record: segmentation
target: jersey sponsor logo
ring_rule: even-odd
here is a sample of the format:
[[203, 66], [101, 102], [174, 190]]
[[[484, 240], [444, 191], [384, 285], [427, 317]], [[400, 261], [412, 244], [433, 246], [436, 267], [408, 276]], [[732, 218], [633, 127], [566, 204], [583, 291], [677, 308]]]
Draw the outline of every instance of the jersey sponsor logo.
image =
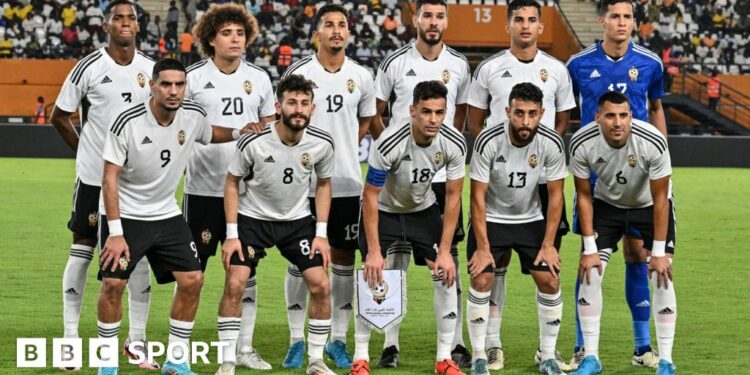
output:
[[142, 140], [141, 144], [151, 144], [152, 142], [148, 136], [147, 136]]
[[667, 247], [674, 248], [674, 241], [670, 240], [667, 244]]
[[264, 162], [269, 163], [275, 163], [275, 161], [273, 157], [274, 156], [270, 156], [265, 159], [264, 158]]
[[112, 81], [109, 77], [105, 75], [101, 82], [101, 84], [111, 83]]
[[353, 310], [351, 303], [347, 303], [339, 308], [339, 310], [349, 310], [349, 311]]
[[308, 167], [309, 163], [310, 165], [312, 161], [312, 155], [306, 152], [300, 155], [300, 161], [303, 166], [304, 167]]
[[591, 73], [589, 77], [590, 78], [600, 78], [601, 76], [597, 69], [594, 69]]
[[445, 69], [441, 74], [441, 76], [443, 83], [447, 85], [451, 78], [451, 74], [449, 70], [447, 69]]
[[542, 68], [539, 72], [540, 79], [544, 82], [546, 82], [547, 81], [549, 77], [549, 73], [546, 69]]
[[242, 299], [242, 303], [249, 304], [254, 303], [255, 301], [254, 299], [248, 296]]
[[637, 160], [635, 156], [636, 155], [631, 154], [627, 156], [627, 162], [628, 164], [631, 168], [636, 166]]
[[479, 317], [475, 319], [470, 321], [470, 323], [475, 324], [481, 324], [485, 322], [485, 319], [481, 317]]
[[502, 163], [506, 163], [506, 160], [503, 155], [500, 155], [500, 156], [496, 158], [495, 162]]
[[556, 319], [556, 320], [545, 323], [550, 326], [559, 326], [561, 324], [561, 320], [560, 319]]
[[288, 306], [287, 310], [290, 311], [298, 311], [302, 310], [302, 307], [298, 304], [293, 304], [295, 305]]
[[659, 311], [658, 314], [663, 315], [670, 315], [674, 314], [674, 312], [671, 308], [667, 307], [665, 307], [665, 308]]
[[203, 88], [206, 89], [214, 89], [215, 87], [210, 81], [206, 84], [205, 84]]
[[596, 160], [595, 164], [602, 164], [607, 162], [601, 157], [600, 157]]
[[145, 85], [146, 83], [146, 76], [141, 72], [139, 72], [136, 77], [136, 79], [138, 83], [142, 89]]
[[449, 320], [454, 320], [458, 317], [457, 316], [455, 312], [450, 312], [450, 313], [442, 317], [442, 319]]
[[628, 75], [631, 81], [635, 82], [637, 80], [639, 73], [638, 69], [634, 66], [630, 68], [628, 72]]
[[580, 306], [590, 306], [590, 302], [589, 304], [585, 299], [586, 298], [580, 298], [579, 300], [578, 298], [577, 304]]
[[151, 286], [149, 286], [151, 285], [147, 286], [144, 290], [139, 293], [143, 295], [147, 294], [150, 294], [151, 292]]
[[348, 93], [353, 93], [356, 87], [356, 84], [354, 80], [352, 79], [348, 79], [346, 83], [347, 89], [350, 92]]
[[411, 69], [406, 73], [407, 78], [409, 76], [416, 76], [415, 70]]
[[512, 78], [512, 76], [510, 72], [506, 70], [502, 75], [501, 78]]
[[177, 136], [178, 142], [181, 145], [183, 145], [185, 141], [186, 135], [184, 131], [185, 130], [180, 130]]
[[251, 94], [253, 90], [253, 86], [251, 82], [247, 80], [243, 82], [243, 88], [247, 95]]
[[70, 288], [63, 292], [67, 295], [79, 295], [79, 294], [74, 288]]
[[649, 301], [648, 300], [644, 300], [640, 302], [635, 306], [641, 308], [650, 307], [651, 305]]
[[400, 160], [405, 161], [412, 161], [412, 159], [410, 155], [408, 154], [401, 158], [403, 159]]
[[209, 229], [205, 229], [201, 234], [201, 241], [204, 245], [208, 245], [212, 238], [212, 234], [210, 230]]
[[433, 154], [432, 159], [435, 165], [440, 165], [443, 163], [444, 159], [444, 155], [442, 151], [438, 151]]
[[90, 212], [87, 218], [89, 227], [92, 227], [96, 226], [98, 221], [98, 212]]
[[532, 154], [528, 159], [528, 162], [531, 167], [534, 168], [538, 165], [538, 158], [536, 154]]

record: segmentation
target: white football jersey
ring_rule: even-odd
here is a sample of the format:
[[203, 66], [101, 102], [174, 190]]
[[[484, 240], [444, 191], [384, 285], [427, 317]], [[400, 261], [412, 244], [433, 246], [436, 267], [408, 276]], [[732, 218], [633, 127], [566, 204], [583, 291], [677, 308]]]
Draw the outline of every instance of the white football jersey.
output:
[[284, 145], [278, 134], [276, 126], [286, 126], [278, 122], [269, 124], [260, 134], [246, 134], [237, 141], [237, 148], [229, 166], [229, 174], [243, 178], [244, 189], [239, 198], [239, 213], [259, 220], [276, 221], [291, 221], [311, 215], [308, 198], [309, 182], [313, 173], [322, 178], [329, 178], [333, 175], [334, 161], [334, 143], [331, 134], [313, 126], [307, 126], [299, 143], [293, 146]]
[[62, 110], [71, 113], [79, 110], [82, 127], [76, 158], [76, 176], [87, 185], [101, 186], [103, 171], [102, 152], [108, 128], [116, 115], [134, 104], [145, 101], [150, 95], [149, 83], [153, 68], [154, 61], [138, 50], [131, 63], [125, 66], [117, 64], [110, 56], [104, 47], [93, 52], [78, 62], [68, 75], [56, 100], [55, 105]]
[[[243, 60], [235, 72], [228, 74], [222, 73], [211, 59], [204, 59], [190, 66], [187, 70], [187, 86], [185, 97], [193, 100], [201, 105], [208, 114], [208, 119], [211, 124], [229, 128], [240, 129], [250, 122], [258, 122], [260, 118], [275, 114], [275, 101], [272, 84], [268, 75], [264, 70]], [[194, 145], [195, 150], [188, 164], [184, 189], [185, 193], [202, 196], [223, 197], [227, 168], [236, 148], [234, 142], [220, 144]]]
[[507, 123], [502, 123], [498, 126], [484, 129], [477, 138], [470, 165], [470, 179], [488, 184], [486, 199], [486, 219], [490, 222], [510, 224], [526, 223], [543, 219], [538, 188], [539, 181], [546, 170], [548, 174], [547, 179], [554, 181], [564, 179], [567, 175], [565, 160], [565, 150], [562, 138], [555, 131], [540, 125], [532, 141], [524, 147], [514, 146], [511, 142]]
[[401, 126], [389, 126], [372, 147], [369, 162], [370, 167], [388, 172], [383, 190], [379, 191], [379, 210], [392, 213], [411, 213], [425, 210], [437, 202], [431, 187], [434, 177], [439, 170], [445, 169], [448, 180], [463, 179], [465, 172], [466, 146], [463, 135], [452, 126], [443, 123], [438, 134], [427, 147], [418, 146], [413, 138], [411, 123]]
[[[332, 180], [333, 197], [348, 197], [361, 195], [363, 185], [359, 160], [359, 118], [374, 116], [376, 111], [373, 77], [366, 69], [347, 57], [339, 71], [329, 72], [320, 64], [315, 55], [311, 55], [300, 60], [288, 68], [282, 78], [292, 74], [298, 74], [314, 82], [314, 103], [316, 108], [311, 118], [311, 124], [326, 131], [333, 136], [336, 147], [335, 162], [336, 167], [333, 173]], [[314, 196], [316, 181], [314, 176], [310, 185], [310, 197]]]
[[666, 139], [653, 125], [633, 118], [631, 126], [631, 133], [626, 145], [620, 148], [613, 148], [605, 141], [600, 125], [593, 122], [582, 127], [573, 135], [570, 145], [572, 174], [579, 178], [589, 178], [592, 170], [598, 177], [593, 194], [594, 199], [600, 199], [619, 208], [641, 208], [653, 205], [650, 187], [650, 180], [656, 180], [671, 175], [671, 161]]
[[[411, 122], [409, 107], [413, 101], [413, 90], [417, 84], [424, 81], [435, 80], [445, 83], [448, 90], [446, 114], [443, 123], [453, 126], [456, 105], [467, 103], [471, 76], [469, 63], [463, 55], [444, 44], [437, 59], [429, 61], [423, 57], [413, 43], [404, 46], [391, 54], [382, 61], [378, 69], [375, 86], [377, 98], [386, 102], [390, 100], [391, 94], [395, 94], [395, 100], [390, 107], [391, 113], [390, 126], [400, 127]], [[444, 182], [446, 177], [443, 170], [435, 177], [434, 182]]]
[[[117, 115], [107, 134], [102, 159], [123, 167], [119, 175], [119, 207], [121, 217], [147, 221], [153, 221], [173, 217], [181, 213], [175, 198], [177, 188], [188, 161], [193, 151], [193, 142], [208, 144], [212, 138], [212, 128], [207, 120], [205, 111], [196, 103], [185, 100], [169, 126], [162, 126], [156, 121], [147, 101], [130, 108]], [[100, 212], [106, 216], [103, 197], [100, 197]]]
[[540, 50], [531, 62], [521, 62], [508, 50], [504, 50], [480, 62], [475, 71], [469, 90], [468, 101], [469, 105], [478, 108], [488, 110], [487, 127], [495, 126], [508, 120], [505, 109], [508, 105], [508, 98], [513, 87], [518, 83], [529, 82], [540, 88], [543, 93], [543, 107], [545, 111], [541, 124], [554, 130], [556, 113], [566, 111], [576, 107], [575, 99], [572, 89], [571, 79], [565, 64]]

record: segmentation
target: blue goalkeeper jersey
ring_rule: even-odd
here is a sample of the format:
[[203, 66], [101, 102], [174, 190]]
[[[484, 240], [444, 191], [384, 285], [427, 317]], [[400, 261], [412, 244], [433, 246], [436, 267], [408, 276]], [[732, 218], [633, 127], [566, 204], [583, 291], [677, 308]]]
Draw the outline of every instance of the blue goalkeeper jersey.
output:
[[664, 97], [663, 78], [663, 65], [658, 55], [647, 49], [631, 42], [625, 55], [616, 61], [606, 55], [600, 44], [596, 43], [570, 58], [567, 65], [572, 81], [574, 94], [579, 100], [579, 105], [581, 109], [581, 127], [593, 122], [599, 97], [608, 91], [619, 91], [626, 95], [629, 99], [634, 118], [642, 121], [649, 122], [648, 111], [648, 99], [660, 99]]

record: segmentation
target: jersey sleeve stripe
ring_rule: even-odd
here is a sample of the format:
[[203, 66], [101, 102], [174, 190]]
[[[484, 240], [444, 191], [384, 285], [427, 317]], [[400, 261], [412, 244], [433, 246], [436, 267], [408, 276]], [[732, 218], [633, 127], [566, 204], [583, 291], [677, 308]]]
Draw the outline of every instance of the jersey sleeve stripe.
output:
[[567, 66], [568, 66], [575, 60], [583, 56], [593, 52], [596, 50], [596, 44], [592, 44], [592, 45], [588, 47], [582, 51], [570, 57], [566, 65]]
[[662, 67], [662, 71], [663, 69], [663, 63], [659, 56], [652, 52], [636, 44], [633, 44], [633, 51], [651, 58], [652, 59], [658, 62], [660, 67]]
[[388, 57], [380, 64], [379, 69], [384, 72], [386, 72], [391, 63], [400, 56], [404, 55], [411, 47], [410, 43], [406, 45], [397, 50]]
[[112, 133], [118, 136], [121, 134], [122, 130], [127, 123], [132, 119], [136, 117], [140, 116], [146, 113], [145, 103], [142, 103], [125, 111], [120, 114], [112, 125], [111, 130]]
[[191, 110], [196, 111], [200, 113], [205, 117], [207, 117], [207, 113], [203, 107], [199, 104], [198, 103], [188, 99], [184, 99], [182, 105], [183, 108], [187, 110]]
[[199, 61], [191, 65], [186, 69], [186, 73], [189, 73], [207, 64], [208, 62], [209, 61], [205, 59], [200, 61]]
[[268, 73], [266, 71], [259, 67], [245, 60], [241, 60], [249, 67], [252, 68], [264, 73]]
[[307, 129], [308, 131], [311, 135], [315, 135], [320, 138], [322, 138], [328, 141], [335, 147], [335, 143], [333, 137], [327, 132], [319, 128], [313, 126], [309, 126]]
[[631, 126], [631, 133], [640, 137], [648, 141], [654, 145], [658, 149], [660, 153], [663, 153], [667, 148], [666, 142], [663, 140], [658, 138], [656, 135], [648, 133], [647, 131], [640, 128], [636, 126]]
[[540, 124], [538, 133], [552, 140], [557, 146], [559, 151], [562, 152], [564, 148], [562, 139], [556, 131], [553, 131], [545, 126]]
[[283, 79], [294, 73], [297, 69], [306, 64], [312, 61], [312, 56], [309, 56], [299, 60], [293, 64], [288, 68], [287, 69], [281, 77], [280, 79]]
[[501, 123], [501, 125], [495, 126], [484, 131], [478, 136], [476, 141], [474, 147], [475, 152], [482, 154], [485, 146], [489, 141], [492, 138], [504, 133], [504, 127]]
[[403, 134], [407, 134], [410, 130], [409, 124], [405, 125], [388, 138], [384, 139], [382, 143], [378, 146], [378, 150], [382, 152], [387, 148], [391, 146], [392, 143], [396, 143], [399, 141]]
[[77, 63], [73, 70], [71, 77], [72, 78], [78, 75], [79, 73], [88, 62], [93, 59], [96, 58], [101, 55], [101, 51], [95, 51], [82, 59]]
[[250, 133], [244, 135], [238, 140], [237, 147], [240, 151], [244, 151], [245, 148], [253, 141], [263, 136], [271, 133], [270, 127], [265, 129], [258, 134]]
[[[336, 150], [335, 149], [334, 143], [332, 139], [319, 133], [311, 131], [308, 131], [308, 134], [312, 136], [320, 139], [330, 144], [332, 148], [332, 149]], [[310, 130], [310, 128], [307, 129]]]
[[462, 135], [458, 135], [443, 127], [442, 126], [439, 132], [447, 139], [455, 144], [461, 151], [464, 156], [467, 150], [466, 149], [466, 145]]
[[446, 46], [448, 52], [454, 56], [459, 58], [463, 60], [468, 66], [469, 64], [468, 59], [462, 54], [451, 48]]
[[575, 155], [576, 152], [578, 148], [588, 141], [592, 139], [596, 139], [599, 134], [598, 130], [597, 132], [594, 132], [587, 134], [583, 137], [578, 139], [574, 142], [571, 143], [571, 155]]
[[78, 85], [85, 71], [89, 67], [102, 56], [101, 53], [97, 53], [97, 54], [91, 57], [86, 59], [85, 62], [82, 61], [79, 66], [75, 69], [74, 73], [71, 78], [72, 83]]
[[141, 51], [137, 51], [138, 54], [144, 58], [151, 61], [151, 62], [155, 62], [155, 60]]
[[586, 137], [587, 137], [592, 134], [598, 135], [599, 133], [599, 129], [597, 125], [593, 125], [595, 126], [592, 126], [588, 129], [584, 129], [583, 131], [579, 131], [573, 135], [573, 136], [570, 143], [571, 147], [576, 146], [579, 141]]
[[503, 50], [487, 58], [480, 63], [475, 70], [473, 77], [474, 80], [477, 80], [481, 69], [488, 63], [491, 61], [496, 59], [505, 54], [507, 50]]

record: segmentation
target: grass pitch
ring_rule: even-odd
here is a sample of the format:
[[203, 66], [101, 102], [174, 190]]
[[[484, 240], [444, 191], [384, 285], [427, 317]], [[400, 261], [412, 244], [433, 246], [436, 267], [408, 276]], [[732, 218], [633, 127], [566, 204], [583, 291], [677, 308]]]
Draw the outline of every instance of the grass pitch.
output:
[[[674, 172], [678, 233], [677, 253], [674, 265], [679, 311], [677, 334], [673, 356], [681, 374], [742, 374], [748, 369], [747, 349], [750, 345], [750, 323], [746, 288], [750, 281], [746, 236], [750, 211], [747, 195], [750, 184], [750, 171], [736, 169], [677, 168]], [[45, 374], [58, 373], [51, 366], [51, 354], [48, 350], [48, 369], [16, 369], [16, 337], [46, 337], [51, 348], [51, 338], [62, 336], [61, 276], [67, 259], [71, 236], [65, 225], [69, 217], [74, 179], [74, 162], [69, 160], [35, 159], [0, 159], [0, 299], [0, 374]], [[503, 317], [502, 340], [506, 353], [506, 369], [496, 374], [528, 374], [537, 373], [532, 359], [539, 340], [532, 278], [521, 274], [515, 255], [508, 274], [507, 300]], [[436, 337], [432, 301], [432, 283], [426, 269], [412, 265], [408, 274], [409, 312], [401, 331], [401, 366], [397, 371], [373, 370], [377, 374], [432, 374]], [[654, 371], [630, 366], [633, 343], [630, 316], [624, 297], [624, 268], [621, 256], [615, 255], [608, 268], [604, 289], [605, 300], [600, 351], [606, 374], [648, 374]], [[271, 251], [261, 264], [258, 277], [258, 320], [256, 325], [255, 348], [278, 370], [288, 345], [288, 334], [283, 296], [283, 279], [287, 264], [278, 252]], [[216, 318], [223, 283], [223, 270], [215, 258], [209, 264], [193, 336], [196, 341], [217, 341]], [[573, 290], [577, 263], [578, 236], [565, 236], [562, 249], [565, 310], [558, 348], [568, 360], [575, 339]], [[151, 340], [167, 342], [168, 311], [174, 286], [154, 284], [148, 333]], [[95, 277], [97, 267], [91, 266], [79, 332], [84, 338], [96, 336], [95, 302], [99, 287]], [[369, 355], [376, 362], [382, 347], [382, 336], [374, 333]], [[195, 365], [193, 370], [201, 374], [214, 374], [217, 365]], [[468, 291], [464, 246], [462, 242], [461, 277]], [[121, 360], [121, 374], [144, 373]], [[566, 184], [568, 208], [572, 207], [572, 182], [569, 178]], [[126, 308], [120, 338], [127, 334], [127, 312]], [[464, 207], [468, 208], [468, 182], [464, 190]], [[81, 374], [96, 374], [95, 369], [83, 369]], [[348, 347], [353, 351], [352, 327]], [[299, 371], [276, 371], [273, 373], [303, 373]], [[464, 337], [468, 347], [469, 339], [466, 332]], [[652, 328], [652, 344], [656, 343]], [[238, 374], [250, 372], [238, 369]]]

